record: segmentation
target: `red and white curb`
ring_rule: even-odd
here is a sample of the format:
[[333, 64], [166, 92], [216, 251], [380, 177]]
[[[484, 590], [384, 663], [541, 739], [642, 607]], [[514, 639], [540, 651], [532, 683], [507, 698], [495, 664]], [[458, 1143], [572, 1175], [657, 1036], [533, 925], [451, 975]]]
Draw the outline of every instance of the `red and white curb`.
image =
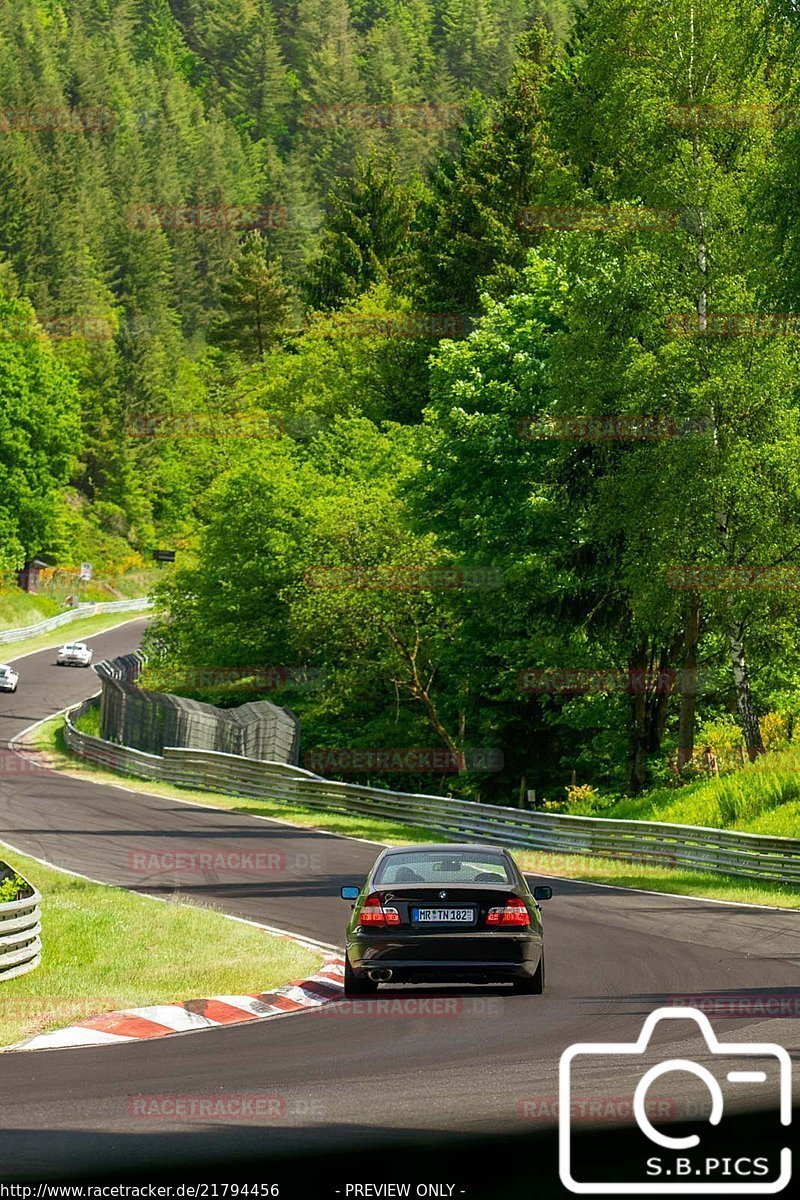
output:
[[111, 1044], [155, 1038], [207, 1028], [213, 1028], [273, 1017], [309, 1008], [316, 1008], [344, 997], [343, 983], [344, 961], [338, 957], [329, 957], [320, 971], [304, 980], [284, 985], [271, 992], [250, 995], [220, 996], [177, 1003], [114, 1011], [88, 1018], [62, 1029], [38, 1035], [7, 1048], [14, 1051], [37, 1050]]

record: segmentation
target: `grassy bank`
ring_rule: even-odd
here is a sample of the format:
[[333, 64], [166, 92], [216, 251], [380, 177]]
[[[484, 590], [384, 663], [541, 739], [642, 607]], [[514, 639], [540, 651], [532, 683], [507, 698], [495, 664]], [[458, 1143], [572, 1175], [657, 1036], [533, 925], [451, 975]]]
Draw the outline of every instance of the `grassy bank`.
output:
[[[361, 815], [322, 811], [280, 801], [181, 788], [165, 783], [144, 781], [83, 763], [71, 756], [63, 741], [63, 717], [54, 717], [34, 730], [31, 741], [37, 748], [59, 757], [70, 774], [100, 782], [105, 782], [236, 812], [271, 818], [382, 844], [402, 844], [410, 842], [438, 842], [448, 840], [437, 833], [398, 822]], [[532, 851], [513, 850], [515, 857], [524, 869], [533, 873], [674, 894], [800, 909], [800, 892], [775, 885], [665, 867], [632, 864], [606, 859]]]
[[594, 815], [627, 819], [650, 820], [736, 830], [767, 835], [800, 838], [800, 749], [770, 753], [736, 771], [719, 777], [695, 781], [678, 788], [658, 788], [634, 798], [622, 798], [611, 803], [581, 802], [565, 806], [563, 810], [580, 815]]
[[45, 595], [28, 594], [20, 589], [0, 591], [0, 629], [13, 629], [26, 626], [59, 614], [64, 607], [58, 602]]
[[100, 885], [54, 870], [0, 845], [0, 856], [38, 888], [43, 896], [43, 954], [40, 968], [0, 985], [0, 1047], [108, 1010], [225, 994], [257, 993], [316, 971], [322, 958], [315, 952], [255, 927], [232, 921], [212, 909], [175, 902], [158, 902], [118, 888]]
[[90, 581], [79, 581], [75, 570], [58, 569], [52, 578], [45, 576], [40, 582], [40, 592], [29, 593], [12, 584], [13, 572], [0, 573], [0, 630], [21, 628], [69, 610], [71, 597], [76, 598], [82, 603], [111, 602], [142, 597], [150, 594], [156, 584], [163, 579], [164, 573], [156, 567], [147, 566], [117, 573], [100, 572]]

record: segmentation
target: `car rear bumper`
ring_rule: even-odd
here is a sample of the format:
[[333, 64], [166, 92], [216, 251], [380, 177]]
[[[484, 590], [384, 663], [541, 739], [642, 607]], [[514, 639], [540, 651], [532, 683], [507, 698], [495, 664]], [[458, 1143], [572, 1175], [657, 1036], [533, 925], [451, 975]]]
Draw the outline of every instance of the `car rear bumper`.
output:
[[535, 974], [541, 955], [542, 940], [536, 933], [501, 934], [490, 932], [486, 933], [411, 936], [400, 938], [356, 936], [347, 942], [347, 954], [352, 969], [358, 975], [367, 976], [371, 970], [389, 970], [393, 981], [403, 982], [468, 981], [498, 981], [530, 978]]

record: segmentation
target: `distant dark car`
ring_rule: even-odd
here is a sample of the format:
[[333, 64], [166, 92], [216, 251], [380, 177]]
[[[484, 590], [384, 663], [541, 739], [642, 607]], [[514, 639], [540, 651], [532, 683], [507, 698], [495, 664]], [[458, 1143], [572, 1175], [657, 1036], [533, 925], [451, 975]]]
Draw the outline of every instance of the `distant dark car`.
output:
[[541, 912], [538, 901], [551, 898], [551, 887], [535, 887], [532, 893], [510, 855], [502, 849], [485, 845], [451, 844], [433, 846], [429, 844], [388, 849], [380, 855], [363, 887], [355, 885], [341, 888], [341, 897], [355, 901], [346, 934], [345, 995], [373, 994], [381, 983], [512, 982], [516, 991], [540, 994], [544, 989], [544, 957]]

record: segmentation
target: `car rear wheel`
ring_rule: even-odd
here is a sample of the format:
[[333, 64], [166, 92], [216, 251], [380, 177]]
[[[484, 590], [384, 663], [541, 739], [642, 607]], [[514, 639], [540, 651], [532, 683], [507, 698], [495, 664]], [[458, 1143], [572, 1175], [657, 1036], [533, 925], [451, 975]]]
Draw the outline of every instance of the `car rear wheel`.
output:
[[349, 959], [345, 955], [344, 987], [344, 992], [346, 996], [352, 996], [374, 994], [377, 990], [379, 984], [365, 977], [357, 976], [350, 965]]
[[542, 951], [539, 964], [535, 973], [532, 977], [514, 981], [514, 990], [519, 993], [524, 994], [541, 994], [544, 992], [545, 978], [545, 966], [544, 951]]

